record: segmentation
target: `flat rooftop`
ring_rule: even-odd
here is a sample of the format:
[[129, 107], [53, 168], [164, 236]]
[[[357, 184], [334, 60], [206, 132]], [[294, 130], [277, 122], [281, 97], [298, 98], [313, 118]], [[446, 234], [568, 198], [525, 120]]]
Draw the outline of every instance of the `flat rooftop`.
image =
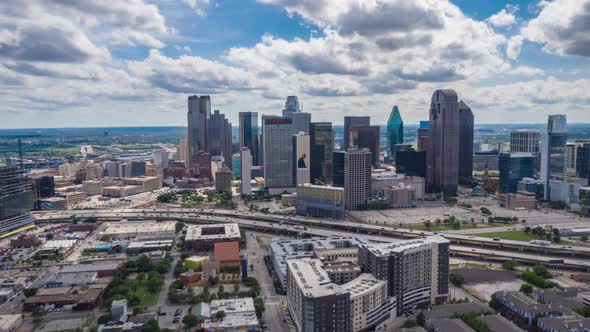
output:
[[166, 233], [175, 232], [176, 221], [166, 221], [162, 222], [150, 221], [142, 221], [140, 222], [115, 222], [107, 223], [107, 226], [105, 230], [100, 233], [105, 234], [113, 235], [126, 234], [130, 234], [137, 233], [135, 234], [146, 233]]
[[46, 250], [67, 249], [71, 247], [76, 244], [77, 240], [50, 240], [43, 244], [42, 250]]
[[351, 298], [365, 294], [381, 287], [385, 287], [386, 281], [379, 280], [369, 273], [363, 273], [358, 277], [351, 281], [341, 286], [346, 291], [350, 292]]
[[229, 299], [214, 300], [210, 302], [210, 309], [211, 313], [215, 313], [221, 310], [227, 314], [246, 313], [255, 312], [254, 300], [250, 297], [247, 298]]
[[239, 227], [237, 223], [230, 223], [226, 224], [221, 224], [199, 225], [188, 225], [185, 241], [204, 240], [229, 239], [238, 238], [240, 237], [240, 232]]
[[449, 243], [448, 240], [440, 236], [429, 236], [429, 237], [417, 239], [405, 240], [401, 240], [397, 242], [391, 243], [374, 243], [364, 244], [363, 246], [373, 253], [378, 256], [387, 256], [393, 253], [400, 253], [412, 249], [423, 247], [430, 247], [433, 243], [440, 244], [445, 243]]
[[319, 259], [307, 258], [303, 258], [301, 259], [291, 260], [287, 261], [288, 270], [291, 270], [296, 282], [300, 288], [307, 297], [320, 297], [346, 293], [343, 287], [332, 283], [327, 272], [322, 268], [322, 263]]

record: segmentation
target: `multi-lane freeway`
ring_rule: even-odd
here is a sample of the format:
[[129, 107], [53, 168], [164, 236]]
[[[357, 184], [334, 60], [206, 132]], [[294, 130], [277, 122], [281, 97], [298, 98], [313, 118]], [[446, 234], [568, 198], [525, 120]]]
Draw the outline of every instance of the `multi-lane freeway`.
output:
[[[347, 221], [339, 221], [309, 218], [223, 210], [199, 209], [121, 209], [119, 210], [76, 210], [35, 212], [34, 215], [38, 223], [68, 221], [93, 217], [103, 221], [124, 219], [131, 220], [181, 220], [188, 223], [215, 223], [234, 222], [239, 224], [243, 228], [269, 232], [298, 233], [304, 233], [317, 236], [348, 236], [352, 234], [361, 234], [371, 240], [385, 242], [390, 242], [400, 238], [412, 238], [438, 234], [436, 232], [418, 231], [398, 228], [382, 227], [376, 225]], [[516, 241], [486, 238], [459, 234], [439, 233], [451, 242], [451, 254], [459, 256], [469, 256], [481, 258], [500, 260], [515, 259], [559, 267], [586, 270], [590, 270], [590, 248], [577, 246], [547, 245]]]

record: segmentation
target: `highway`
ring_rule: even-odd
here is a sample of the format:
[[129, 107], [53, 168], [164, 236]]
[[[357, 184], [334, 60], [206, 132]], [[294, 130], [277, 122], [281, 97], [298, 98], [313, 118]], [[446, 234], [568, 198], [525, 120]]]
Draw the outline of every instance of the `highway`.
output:
[[542, 245], [519, 241], [503, 240], [456, 234], [415, 231], [406, 229], [383, 227], [375, 225], [346, 221], [336, 221], [290, 216], [281, 216], [258, 213], [250, 213], [224, 210], [180, 209], [122, 209], [118, 210], [77, 210], [33, 212], [38, 223], [68, 221], [93, 217], [103, 221], [112, 220], [179, 220], [189, 223], [221, 223], [234, 222], [239, 224], [242, 228], [274, 233], [295, 234], [302, 232], [315, 236], [349, 236], [355, 234], [361, 234], [370, 240], [382, 242], [390, 242], [400, 238], [413, 238], [438, 234], [451, 241], [451, 253], [460, 256], [490, 257], [496, 260], [501, 259], [505, 260], [515, 258], [530, 262], [551, 265], [559, 264], [565, 268], [584, 270], [590, 270], [590, 248], [574, 246], [550, 245]]

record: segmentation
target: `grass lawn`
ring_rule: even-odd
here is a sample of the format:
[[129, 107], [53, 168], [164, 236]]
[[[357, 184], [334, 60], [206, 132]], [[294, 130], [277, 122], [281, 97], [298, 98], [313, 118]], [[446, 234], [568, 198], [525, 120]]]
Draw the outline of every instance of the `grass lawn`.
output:
[[[495, 237], [506, 240], [520, 241], [527, 242], [531, 240], [539, 240], [539, 237], [519, 230], [515, 230], [511, 231], [496, 232], [486, 233], [482, 233], [474, 234], [474, 236], [489, 238], [495, 238]], [[565, 244], [569, 245], [574, 243], [563, 239], [559, 241], [559, 244]]]
[[153, 293], [149, 292], [146, 286], [142, 283], [137, 289], [134, 293], [134, 294], [138, 296], [141, 300], [140, 304], [137, 306], [143, 307], [156, 305], [158, 301], [158, 293]]
[[424, 224], [419, 224], [407, 226], [402, 227], [405, 228], [420, 231], [431, 231], [435, 232], [442, 231], [448, 231], [466, 229], [480, 228], [491, 227], [487, 224], [467, 223], [462, 223], [459, 229], [453, 228], [453, 224], [445, 224], [443, 223], [439, 224], [433, 223], [428, 229]]

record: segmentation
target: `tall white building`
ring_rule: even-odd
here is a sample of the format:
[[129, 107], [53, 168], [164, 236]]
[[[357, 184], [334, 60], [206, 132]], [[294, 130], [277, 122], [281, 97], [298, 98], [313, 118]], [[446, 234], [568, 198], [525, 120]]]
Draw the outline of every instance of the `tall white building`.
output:
[[161, 169], [165, 169], [169, 167], [169, 152], [164, 150], [159, 150], [161, 151], [155, 151], [153, 154], [154, 165], [159, 168]]
[[344, 170], [345, 207], [346, 210], [360, 210], [365, 207], [371, 194], [371, 176], [372, 154], [370, 150], [366, 148], [361, 149], [350, 149], [345, 153]]
[[246, 147], [242, 147], [240, 153], [240, 163], [241, 171], [240, 169], [241, 177], [240, 191], [242, 195], [251, 195], [251, 178], [252, 156], [250, 150]]
[[511, 132], [511, 144], [510, 151], [514, 152], [539, 153], [539, 145], [541, 137], [540, 133], [536, 131], [526, 130], [520, 131]]
[[285, 191], [290, 192], [294, 192], [296, 187], [295, 184], [295, 166], [293, 144], [293, 137], [294, 131], [292, 119], [284, 117], [274, 116], [265, 116], [262, 117], [263, 133], [263, 151], [264, 155], [263, 160], [263, 167], [265, 182], [270, 194], [279, 194]]
[[180, 140], [180, 144], [177, 153], [177, 160], [181, 160], [185, 162], [185, 165], [189, 164], [188, 163], [188, 151], [187, 140], [186, 135], [182, 135]]
[[541, 146], [541, 179], [544, 184], [544, 200], [551, 200], [551, 192], [550, 181], [555, 180], [563, 180], [566, 173], [566, 146], [567, 140], [566, 115], [549, 115], [548, 120], [547, 132], [542, 135]]

